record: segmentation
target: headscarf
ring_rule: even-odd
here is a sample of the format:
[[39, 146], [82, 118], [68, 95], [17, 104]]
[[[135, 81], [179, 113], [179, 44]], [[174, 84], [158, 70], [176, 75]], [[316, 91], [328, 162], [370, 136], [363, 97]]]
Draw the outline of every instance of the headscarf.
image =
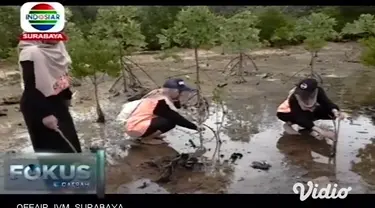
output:
[[19, 48], [19, 62], [24, 61], [33, 61], [34, 63], [35, 82], [36, 88], [40, 91], [47, 97], [55, 94], [54, 86], [57, 81], [63, 76], [67, 74], [69, 65], [71, 64], [71, 59], [67, 51], [63, 42], [59, 42], [55, 44], [48, 44], [41, 41], [20, 41], [18, 46]]
[[290, 89], [289, 95], [290, 95], [294, 94], [298, 102], [298, 103], [302, 110], [306, 111], [310, 111], [313, 112], [318, 104], [317, 102], [318, 90], [319, 89], [316, 89], [311, 93], [305, 96], [300, 93], [296, 93], [296, 87], [291, 90]]

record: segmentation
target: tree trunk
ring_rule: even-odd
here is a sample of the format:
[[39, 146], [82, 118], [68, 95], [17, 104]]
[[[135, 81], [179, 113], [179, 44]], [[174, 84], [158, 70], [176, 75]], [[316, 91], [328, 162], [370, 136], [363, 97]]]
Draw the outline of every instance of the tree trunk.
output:
[[97, 78], [95, 73], [94, 75], [93, 83], [94, 85], [94, 91], [96, 106], [96, 110], [98, 118], [97, 117], [97, 122], [100, 123], [105, 123], [105, 117], [100, 105], [98, 94]]
[[244, 63], [243, 62], [244, 58], [243, 60], [244, 55], [243, 52], [240, 52], [239, 59], [239, 65], [238, 74], [240, 81], [240, 83], [246, 82], [245, 78], [243, 77], [244, 75], [243, 67]]
[[200, 89], [200, 69], [199, 64], [198, 49], [196, 48], [194, 48], [195, 61], [196, 65], [196, 82], [198, 89], [199, 91]]
[[[199, 65], [198, 48], [196, 47], [195, 46], [194, 51], [196, 66], [196, 82], [198, 93], [197, 91], [198, 104], [197, 109], [198, 107], [198, 123], [199, 127], [202, 127], [203, 120], [201, 115], [204, 115], [200, 112], [202, 108], [201, 87], [200, 86], [200, 69]], [[200, 147], [203, 147], [203, 134], [200, 130], [199, 134], [200, 142]]]
[[244, 53], [240, 52], [239, 63], [239, 69], [238, 74], [241, 78], [243, 75], [243, 54]]
[[126, 77], [125, 66], [123, 60], [122, 45], [120, 41], [119, 43], [119, 50], [121, 70], [123, 81], [123, 88], [124, 86], [123, 92], [127, 92], [127, 82]]
[[127, 85], [126, 75], [126, 71], [123, 67], [121, 71], [122, 75], [123, 76], [121, 76], [123, 80], [123, 92], [128, 92]]
[[314, 73], [314, 69], [315, 59], [317, 56], [317, 52], [311, 52], [311, 58], [309, 66], [310, 66], [311, 75], [315, 74]]

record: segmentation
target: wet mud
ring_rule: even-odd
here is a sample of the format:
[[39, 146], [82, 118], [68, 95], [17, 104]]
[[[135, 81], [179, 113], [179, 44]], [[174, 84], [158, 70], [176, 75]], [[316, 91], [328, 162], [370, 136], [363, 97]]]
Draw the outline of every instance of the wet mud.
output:
[[[289, 48], [283, 52], [256, 56], [255, 60], [260, 72], [250, 71], [246, 77], [247, 83], [239, 85], [234, 83], [235, 77], [228, 81], [223, 79], [220, 70], [230, 60], [230, 56], [222, 56], [213, 52], [203, 55], [202, 89], [208, 98], [212, 98], [212, 92], [217, 84], [228, 83], [222, 96], [223, 106], [212, 104], [205, 124], [215, 130], [219, 129], [220, 143], [208, 128], [204, 133], [205, 154], [198, 160], [202, 167], [189, 169], [183, 166], [176, 166], [168, 181], [158, 181], [162, 175], [165, 168], [178, 154], [195, 152], [200, 145], [199, 135], [187, 129], [177, 128], [166, 134], [167, 145], [130, 147], [124, 144], [123, 126], [114, 120], [122, 105], [128, 98], [122, 94], [115, 96], [107, 92], [113, 82], [110, 78], [101, 85], [101, 102], [108, 121], [104, 124], [95, 123], [95, 106], [89, 90], [92, 86], [85, 84], [74, 88], [79, 94], [73, 104], [71, 112], [74, 119], [85, 151], [90, 151], [90, 147], [97, 146], [106, 148], [109, 160], [107, 164], [107, 193], [292, 193], [292, 185], [297, 182], [306, 182], [323, 176], [343, 187], [352, 186], [352, 193], [374, 193], [375, 181], [373, 157], [375, 153], [375, 130], [373, 125], [375, 120], [371, 90], [374, 73], [357, 63], [345, 62], [344, 52], [350, 50], [352, 46], [343, 44], [331, 44], [322, 51], [317, 64], [317, 70], [323, 78], [323, 86], [331, 98], [346, 112], [350, 114], [351, 118], [341, 122], [340, 134], [334, 159], [330, 159], [332, 142], [313, 138], [308, 136], [289, 136], [284, 134], [281, 123], [275, 116], [277, 106], [286, 98], [288, 91], [298, 79], [306, 75], [307, 71], [290, 78], [296, 72], [307, 66], [310, 56], [299, 47]], [[17, 105], [1, 104], [0, 109], [6, 109], [6, 116], [0, 116], [0, 143], [4, 152], [13, 150], [27, 152], [32, 150], [26, 129]], [[167, 76], [193, 71], [194, 69], [180, 69], [190, 65], [193, 61], [188, 53], [184, 63], [162, 62], [149, 57], [135, 57], [160, 85]], [[0, 89], [4, 96], [16, 95], [21, 92], [15, 83], [1, 85]], [[333, 128], [332, 121], [318, 121], [318, 125]], [[146, 86], [155, 87], [151, 81], [139, 74]], [[193, 86], [193, 75], [182, 75]], [[267, 164], [269, 168], [258, 168]]]

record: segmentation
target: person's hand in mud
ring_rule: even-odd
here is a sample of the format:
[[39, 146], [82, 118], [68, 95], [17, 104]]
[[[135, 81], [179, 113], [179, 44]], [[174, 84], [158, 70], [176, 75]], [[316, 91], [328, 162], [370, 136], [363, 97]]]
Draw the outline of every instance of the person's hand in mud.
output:
[[331, 131], [327, 130], [325, 130], [321, 133], [321, 137], [322, 136], [329, 139], [334, 140], [335, 140], [335, 133]]
[[58, 122], [57, 118], [53, 115], [51, 115], [44, 117], [42, 120], [43, 124], [48, 128], [53, 130], [57, 130], [58, 128]]
[[325, 138], [330, 138], [328, 139], [334, 140], [335, 138], [335, 133], [333, 132], [328, 130], [324, 130], [316, 126], [315, 127], [314, 125], [313, 130], [316, 132], [321, 136]]
[[335, 118], [336, 118], [340, 120], [342, 120], [346, 118], [346, 117], [345, 113], [342, 112], [336, 109], [333, 109], [332, 112], [334, 114]]

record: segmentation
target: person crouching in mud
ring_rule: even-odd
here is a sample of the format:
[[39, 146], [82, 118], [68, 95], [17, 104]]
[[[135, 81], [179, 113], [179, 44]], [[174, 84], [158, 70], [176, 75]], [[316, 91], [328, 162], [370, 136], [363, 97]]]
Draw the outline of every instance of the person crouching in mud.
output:
[[164, 136], [162, 134], [167, 132], [176, 127], [176, 125], [194, 130], [201, 131], [202, 129], [179, 114], [176, 108], [181, 108], [180, 99], [181, 94], [185, 92], [190, 92], [194, 90], [185, 85], [184, 81], [181, 79], [170, 79], [166, 81], [161, 89], [154, 90], [144, 97], [140, 103], [127, 119], [125, 126], [125, 131], [130, 137], [137, 138], [136, 141], [145, 144], [155, 145], [167, 143], [163, 140]]
[[301, 134], [293, 128], [292, 125], [296, 124], [309, 131], [311, 136], [318, 138], [321, 136], [334, 140], [335, 136], [334, 132], [322, 129], [317, 126], [315, 126], [314, 121], [319, 120], [331, 120], [337, 118], [344, 119], [344, 114], [340, 112], [339, 107], [330, 100], [323, 89], [320, 87], [315, 79], [308, 78], [310, 79], [304, 79], [298, 83], [296, 87], [291, 90], [288, 97], [277, 109], [277, 117], [281, 120], [285, 122], [284, 129], [287, 134], [296, 135]]

